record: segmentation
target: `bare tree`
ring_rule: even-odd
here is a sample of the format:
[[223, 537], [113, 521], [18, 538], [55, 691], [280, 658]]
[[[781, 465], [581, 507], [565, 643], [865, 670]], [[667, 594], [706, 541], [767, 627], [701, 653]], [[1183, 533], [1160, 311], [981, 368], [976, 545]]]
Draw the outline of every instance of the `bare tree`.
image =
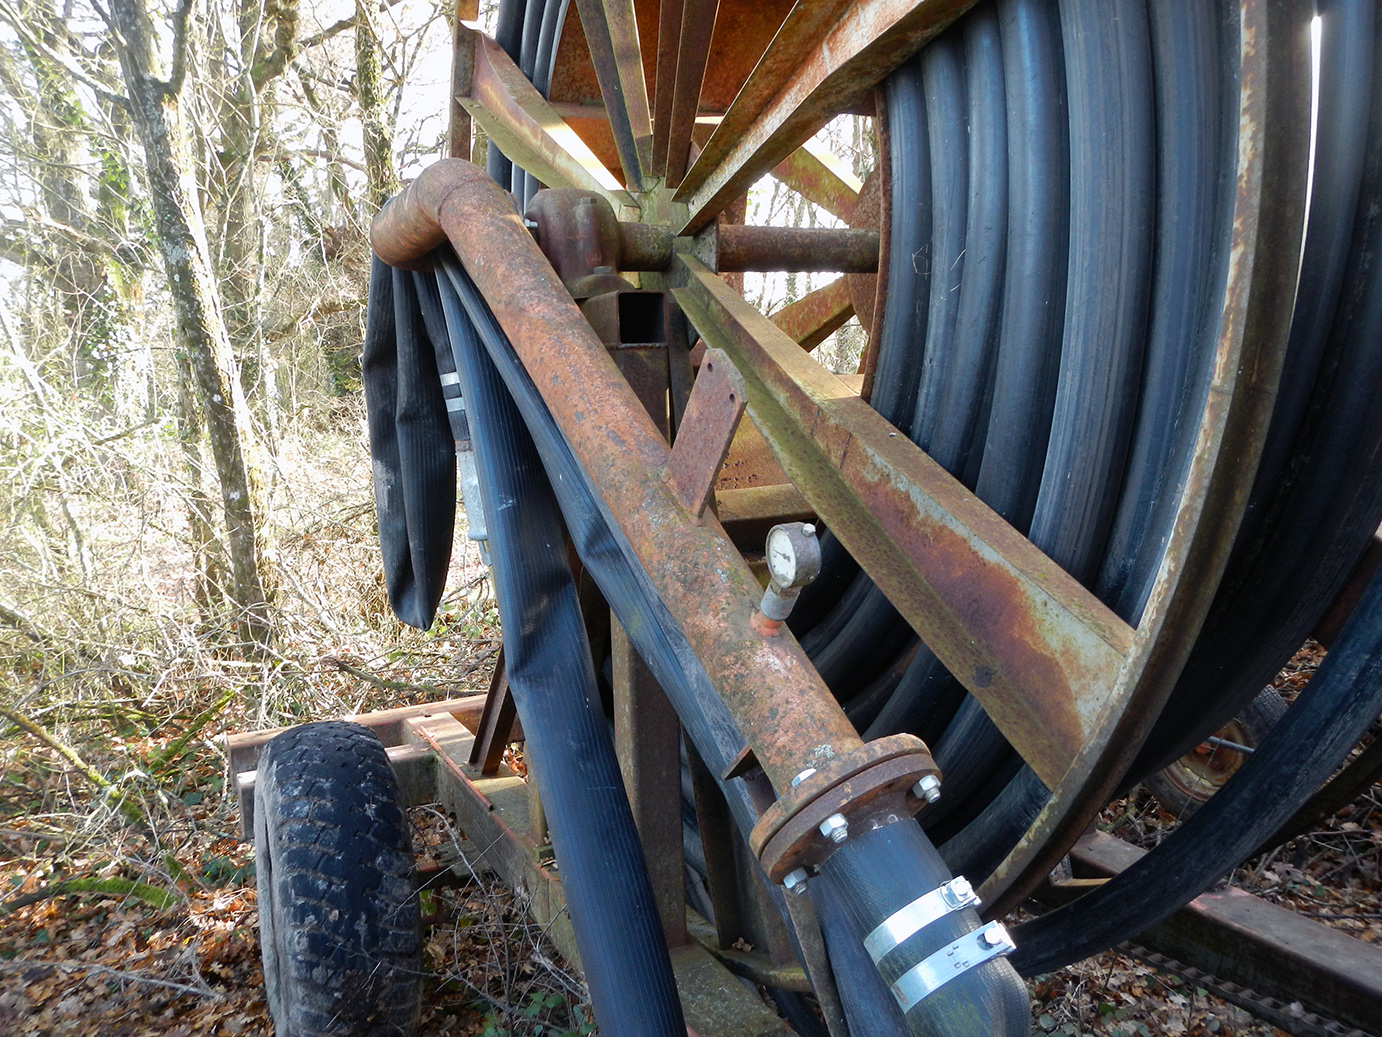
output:
[[173, 17], [173, 54], [169, 78], [161, 78], [161, 63], [153, 45], [153, 28], [143, 0], [113, 0], [106, 16], [117, 45], [133, 126], [143, 147], [147, 185], [152, 206], [157, 243], [166, 269], [178, 338], [192, 376], [217, 473], [225, 522], [232, 600], [239, 610], [238, 628], [247, 642], [267, 644], [272, 632], [268, 598], [268, 556], [261, 535], [262, 486], [255, 464], [256, 444], [214, 280], [203, 220], [196, 194], [187, 190], [185, 176], [190, 167], [186, 132], [179, 103], [186, 71], [190, 0], [183, 0]]

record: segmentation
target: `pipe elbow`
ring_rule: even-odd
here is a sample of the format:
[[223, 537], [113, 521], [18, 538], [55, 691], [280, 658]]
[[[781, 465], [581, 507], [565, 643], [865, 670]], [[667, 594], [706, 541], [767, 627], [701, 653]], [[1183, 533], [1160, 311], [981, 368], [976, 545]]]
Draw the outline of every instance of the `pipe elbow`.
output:
[[430, 253], [449, 239], [444, 226], [446, 212], [456, 201], [485, 204], [484, 194], [490, 191], [495, 212], [504, 212], [509, 206], [506, 193], [479, 167], [464, 159], [450, 158], [441, 160], [428, 167], [380, 210], [371, 223], [370, 236], [371, 247], [379, 258], [390, 265], [405, 270], [431, 269]]

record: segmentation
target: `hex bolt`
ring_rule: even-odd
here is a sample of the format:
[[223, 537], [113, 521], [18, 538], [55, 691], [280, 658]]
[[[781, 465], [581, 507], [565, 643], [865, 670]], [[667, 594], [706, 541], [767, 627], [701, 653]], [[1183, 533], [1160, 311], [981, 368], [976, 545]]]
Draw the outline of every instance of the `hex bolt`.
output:
[[806, 892], [809, 878], [809, 874], [804, 867], [798, 867], [786, 875], [783, 881], [783, 885], [786, 890], [794, 895], [801, 895]]
[[816, 773], [816, 769], [808, 767], [800, 772], [792, 779], [791, 783], [792, 787], [796, 787], [802, 782]]
[[837, 844], [842, 844], [848, 838], [848, 821], [842, 814], [838, 813], [832, 815], [819, 825], [819, 829], [822, 835], [830, 839]]
[[1007, 942], [1007, 936], [1006, 931], [1000, 928], [985, 929], [981, 936], [982, 942], [991, 947], [999, 946]]
[[913, 785], [913, 791], [916, 796], [933, 805], [940, 797], [940, 780], [934, 775], [926, 775]]

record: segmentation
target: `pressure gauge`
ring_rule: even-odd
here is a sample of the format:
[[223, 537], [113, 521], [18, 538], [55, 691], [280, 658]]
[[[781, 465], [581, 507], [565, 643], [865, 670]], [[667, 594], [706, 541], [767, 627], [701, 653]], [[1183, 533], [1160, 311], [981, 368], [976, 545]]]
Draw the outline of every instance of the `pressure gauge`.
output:
[[813, 581], [819, 573], [821, 561], [819, 543], [813, 525], [802, 523], [788, 523], [775, 526], [769, 532], [766, 544], [766, 557], [769, 573], [774, 583], [782, 590], [803, 586]]

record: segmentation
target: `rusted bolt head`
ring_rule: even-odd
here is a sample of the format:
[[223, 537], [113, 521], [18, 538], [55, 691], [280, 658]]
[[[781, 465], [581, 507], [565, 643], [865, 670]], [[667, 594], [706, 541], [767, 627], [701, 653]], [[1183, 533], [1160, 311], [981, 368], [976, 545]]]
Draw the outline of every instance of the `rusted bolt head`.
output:
[[843, 843], [848, 838], [848, 820], [841, 814], [837, 813], [832, 815], [819, 825], [819, 829], [823, 836], [838, 844]]
[[783, 880], [784, 888], [790, 893], [797, 895], [803, 895], [807, 890], [809, 874], [804, 867], [799, 867], [788, 873]]
[[797, 774], [791, 781], [791, 785], [795, 787], [808, 778], [816, 773], [816, 768], [806, 768]]
[[940, 781], [935, 775], [926, 775], [914, 784], [913, 791], [916, 796], [925, 800], [929, 803], [935, 803], [940, 797]]

